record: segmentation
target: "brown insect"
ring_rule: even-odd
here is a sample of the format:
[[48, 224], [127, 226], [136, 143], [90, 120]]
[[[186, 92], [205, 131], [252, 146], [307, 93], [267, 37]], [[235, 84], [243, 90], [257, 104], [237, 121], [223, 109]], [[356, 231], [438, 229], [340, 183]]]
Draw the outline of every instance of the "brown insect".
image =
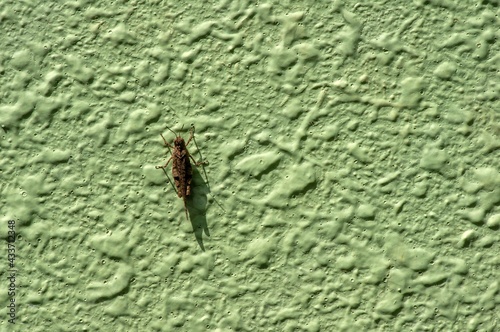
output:
[[190, 135], [187, 144], [182, 137], [169, 128], [167, 127], [176, 137], [172, 145], [168, 143], [162, 134], [160, 134], [164, 142], [165, 147], [172, 149], [170, 157], [164, 166], [156, 166], [157, 169], [162, 169], [166, 173], [165, 169], [172, 160], [172, 175], [174, 179], [174, 183], [177, 191], [178, 197], [183, 199], [186, 216], [188, 220], [187, 198], [191, 193], [192, 171], [192, 166], [190, 160], [191, 159], [197, 167], [198, 166], [208, 163], [206, 161], [196, 162], [187, 149], [187, 147], [194, 137], [194, 126], [191, 126]]

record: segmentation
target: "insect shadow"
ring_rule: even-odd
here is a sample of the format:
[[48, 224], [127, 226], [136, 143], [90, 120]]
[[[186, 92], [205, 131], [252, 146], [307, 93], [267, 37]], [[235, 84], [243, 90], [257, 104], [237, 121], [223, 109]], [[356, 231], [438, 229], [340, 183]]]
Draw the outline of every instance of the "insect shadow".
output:
[[201, 249], [205, 251], [203, 240], [203, 233], [210, 238], [210, 234], [206, 216], [208, 200], [207, 198], [210, 191], [207, 183], [206, 183], [198, 170], [194, 168], [193, 173], [193, 187], [192, 194], [187, 201], [187, 206], [190, 218], [195, 237]]

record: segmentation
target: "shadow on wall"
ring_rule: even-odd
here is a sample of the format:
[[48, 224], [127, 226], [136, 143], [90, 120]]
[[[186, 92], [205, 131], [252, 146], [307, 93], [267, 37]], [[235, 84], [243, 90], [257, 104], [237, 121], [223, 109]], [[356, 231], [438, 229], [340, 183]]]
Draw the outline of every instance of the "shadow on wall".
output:
[[207, 183], [206, 183], [198, 170], [194, 167], [193, 171], [192, 188], [191, 196], [188, 197], [187, 204], [187, 208], [189, 212], [189, 218], [192, 225], [195, 237], [201, 249], [205, 251], [203, 240], [203, 233], [209, 237], [210, 235], [206, 218], [207, 204], [207, 195], [211, 192]]

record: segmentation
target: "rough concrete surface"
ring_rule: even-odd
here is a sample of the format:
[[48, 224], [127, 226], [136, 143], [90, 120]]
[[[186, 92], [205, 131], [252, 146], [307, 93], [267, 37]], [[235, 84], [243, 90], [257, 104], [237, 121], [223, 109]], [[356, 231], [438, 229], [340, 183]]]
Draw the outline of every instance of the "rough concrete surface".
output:
[[[4, 0], [0, 4], [0, 236], [3, 240], [0, 291], [0, 331], [499, 331], [500, 284], [500, 96], [499, 0], [319, 1], [89, 1], [32, 1]], [[196, 158], [210, 163], [195, 170], [187, 222], [182, 201], [176, 195], [171, 173], [155, 169], [170, 157], [159, 134], [171, 142], [175, 136], [166, 127], [187, 138], [192, 123], [197, 131], [188, 151]]]

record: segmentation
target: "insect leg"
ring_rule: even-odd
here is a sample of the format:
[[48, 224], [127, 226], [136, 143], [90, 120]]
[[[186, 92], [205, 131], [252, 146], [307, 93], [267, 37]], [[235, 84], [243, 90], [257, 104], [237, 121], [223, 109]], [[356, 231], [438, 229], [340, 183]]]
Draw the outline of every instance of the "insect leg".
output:
[[173, 148], [171, 145], [171, 144], [168, 143], [162, 134], [160, 134], [164, 142], [164, 146], [167, 147], [174, 149]]
[[191, 125], [190, 136], [186, 144], [186, 148], [187, 147], [189, 143], [190, 143], [194, 136], [194, 131], [195, 129], [194, 124], [192, 127]]
[[189, 153], [189, 156], [196, 166], [207, 165], [208, 165], [208, 161], [199, 161], [197, 162]]
[[156, 169], [161, 169], [159, 168], [164, 169], [168, 166], [168, 165], [172, 159], [173, 157], [171, 156], [168, 160], [165, 165], [161, 166], [155, 166]]
[[[195, 161], [191, 154], [188, 153], [189, 156], [196, 166], [204, 165], [208, 165], [208, 161], [198, 161], [200, 162]], [[189, 138], [186, 144], [186, 147], [194, 138], [194, 131], [195, 129], [194, 124], [191, 128], [190, 133], [191, 133]], [[197, 147], [196, 141], [194, 140], [196, 147]]]

